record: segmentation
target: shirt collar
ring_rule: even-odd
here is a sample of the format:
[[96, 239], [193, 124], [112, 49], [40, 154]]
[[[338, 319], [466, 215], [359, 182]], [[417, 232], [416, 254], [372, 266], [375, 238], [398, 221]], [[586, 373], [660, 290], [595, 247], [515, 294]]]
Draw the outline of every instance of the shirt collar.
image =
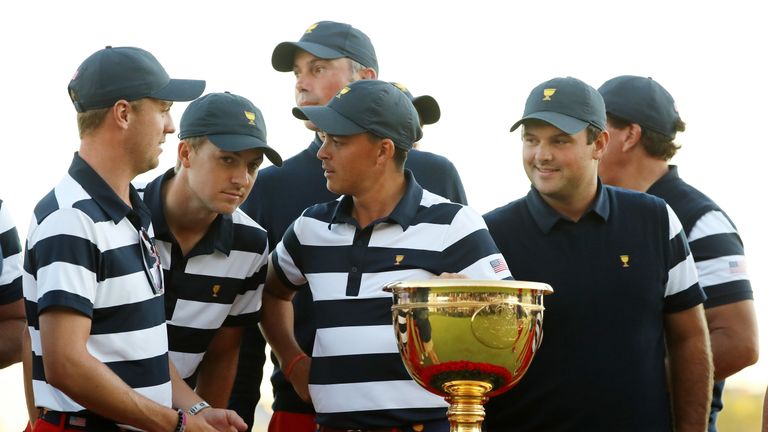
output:
[[[231, 251], [233, 243], [233, 220], [231, 215], [219, 214], [214, 220], [204, 236], [193, 248], [188, 255], [188, 257], [213, 253], [214, 250], [218, 250], [228, 256]], [[144, 199], [151, 211], [155, 238], [165, 241], [176, 242], [168, 226], [163, 209], [162, 185], [175, 176], [175, 172], [173, 167], [145, 186]]]
[[647, 192], [653, 194], [651, 191], [655, 188], [666, 183], [675, 181], [679, 179], [678, 168], [676, 165], [668, 165], [668, 171], [662, 176], [653, 183], [649, 188]]
[[[137, 224], [148, 229], [151, 219], [150, 211], [139, 196], [133, 185], [129, 184], [129, 198], [131, 206], [127, 205], [97, 172], [76, 152], [67, 173], [84, 189], [115, 224], [119, 223], [123, 218], [128, 217], [132, 224], [138, 228]], [[133, 221], [136, 216], [139, 221]]]
[[[525, 199], [528, 205], [528, 208], [535, 222], [543, 233], [549, 233], [558, 221], [564, 218], [548, 204], [544, 200], [532, 184], [532, 186]], [[590, 213], [594, 213], [604, 221], [608, 220], [610, 213], [610, 206], [609, 197], [606, 188], [598, 178], [597, 194], [596, 198], [585, 213], [585, 216]]]
[[308, 148], [308, 150], [314, 153], [315, 155], [319, 150], [320, 148], [323, 143], [318, 134], [316, 132], [313, 140], [310, 144]]
[[[404, 231], [408, 228], [418, 212], [423, 194], [423, 189], [416, 181], [411, 171], [405, 168], [404, 172], [406, 183], [406, 189], [404, 194], [394, 209], [389, 215], [374, 222], [375, 223], [386, 221], [396, 223], [400, 225]], [[349, 195], [343, 195], [339, 200], [328, 228], [330, 229], [333, 223], [346, 223], [357, 226], [357, 222], [352, 216], [353, 198]]]

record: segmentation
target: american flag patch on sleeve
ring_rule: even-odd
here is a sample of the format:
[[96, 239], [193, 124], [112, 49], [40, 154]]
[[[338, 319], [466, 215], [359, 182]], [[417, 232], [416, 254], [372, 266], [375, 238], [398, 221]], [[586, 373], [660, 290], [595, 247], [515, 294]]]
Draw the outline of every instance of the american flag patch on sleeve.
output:
[[497, 258], [499, 259], [494, 259], [490, 261], [490, 264], [496, 274], [508, 270], [508, 267], [504, 258]]

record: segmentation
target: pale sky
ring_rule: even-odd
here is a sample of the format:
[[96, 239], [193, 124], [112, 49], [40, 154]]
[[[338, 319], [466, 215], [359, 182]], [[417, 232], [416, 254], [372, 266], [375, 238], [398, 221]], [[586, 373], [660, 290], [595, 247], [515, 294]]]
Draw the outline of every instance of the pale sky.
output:
[[[296, 41], [310, 24], [322, 20], [345, 21], [369, 34], [378, 53], [381, 79], [405, 83], [414, 95], [430, 94], [439, 101], [443, 114], [439, 123], [426, 127], [422, 148], [449, 157], [460, 171], [471, 206], [483, 213], [524, 195], [530, 186], [522, 168], [519, 136], [508, 129], [520, 116], [528, 93], [536, 85], [555, 76], [575, 76], [596, 87], [618, 74], [651, 76], [671, 92], [688, 127], [676, 140], [684, 146], [674, 160], [683, 178], [715, 199], [736, 223], [744, 240], [761, 328], [762, 361], [731, 378], [731, 385], [765, 386], [768, 381], [768, 318], [765, 313], [768, 249], [759, 221], [762, 196], [751, 202], [760, 184], [765, 185], [761, 147], [768, 143], [759, 125], [766, 123], [768, 94], [765, 46], [768, 35], [759, 1], [677, 2], [652, 0], [644, 2], [588, 1], [482, 2], [393, 1], [374, 3], [300, 0], [292, 2], [226, 1], [112, 1], [76, 1], [0, 2], [0, 81], [3, 85], [0, 119], [5, 137], [0, 159], [0, 196], [11, 209], [20, 232], [26, 234], [33, 205], [62, 178], [79, 143], [74, 111], [66, 92], [67, 83], [82, 60], [105, 45], [142, 47], [156, 55], [172, 77], [206, 79], [206, 92], [229, 91], [250, 98], [265, 114], [269, 143], [286, 158], [305, 148], [313, 137], [293, 116], [293, 76], [271, 69], [271, 52], [279, 41]], [[0, 401], [21, 408], [19, 368], [0, 371]], [[174, 164], [177, 137], [168, 135], [159, 169], [141, 177], [150, 179]], [[18, 429], [19, 420], [5, 416], [14, 409], [6, 409], [0, 422], [0, 432]], [[176, 103], [172, 111], [176, 125], [186, 104]]]

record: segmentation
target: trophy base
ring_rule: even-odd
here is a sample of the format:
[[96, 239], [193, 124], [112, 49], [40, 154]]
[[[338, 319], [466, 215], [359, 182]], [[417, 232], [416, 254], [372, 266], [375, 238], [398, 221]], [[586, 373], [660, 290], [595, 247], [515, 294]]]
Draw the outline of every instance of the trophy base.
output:
[[447, 381], [443, 386], [444, 391], [449, 394], [445, 399], [450, 405], [447, 414], [448, 419], [450, 423], [450, 432], [482, 432], [482, 423], [485, 417], [485, 412], [483, 405], [488, 399], [487, 395], [493, 387], [490, 383], [479, 381], [463, 380]]

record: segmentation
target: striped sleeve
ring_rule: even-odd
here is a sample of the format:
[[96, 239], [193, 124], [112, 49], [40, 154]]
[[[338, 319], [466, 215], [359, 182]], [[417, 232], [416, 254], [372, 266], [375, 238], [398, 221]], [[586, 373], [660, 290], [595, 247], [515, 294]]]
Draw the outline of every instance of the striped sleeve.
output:
[[255, 246], [253, 251], [242, 251], [241, 254], [246, 256], [248, 264], [242, 263], [248, 266], [248, 272], [243, 284], [243, 288], [233, 302], [229, 314], [223, 325], [230, 326], [253, 326], [257, 325], [262, 302], [262, 296], [266, 275], [269, 252], [269, 247], [266, 232], [257, 224], [249, 219], [247, 220], [254, 226], [249, 226], [248, 231], [252, 232], [251, 237], [255, 237], [254, 234], [258, 234], [258, 239], [252, 238], [249, 243], [259, 245], [258, 251]]
[[735, 227], [723, 212], [714, 210], [702, 216], [693, 226], [688, 237], [689, 245], [695, 261], [699, 277], [699, 282], [708, 297], [704, 307], [713, 307], [753, 298], [742, 241]]
[[18, 233], [8, 210], [1, 199], [0, 201], [0, 305], [10, 303], [18, 300], [22, 298], [22, 280], [21, 276], [22, 270], [21, 264], [22, 260], [22, 253]]
[[280, 242], [275, 248], [271, 255], [272, 263], [277, 274], [286, 286], [296, 289], [307, 283], [307, 279], [299, 267], [300, 262], [297, 261], [301, 245], [300, 244], [295, 230], [301, 226], [303, 216], [301, 216], [289, 226]]
[[665, 292], [665, 312], [670, 313], [683, 311], [704, 302], [705, 296], [699, 284], [694, 260], [688, 245], [688, 241], [678, 217], [670, 207], [666, 205], [668, 224], [668, 260], [667, 265], [668, 277]]
[[504, 258], [491, 237], [483, 218], [473, 209], [463, 205], [461, 209], [457, 212], [444, 239], [443, 259], [451, 272], [463, 274], [473, 279], [489, 279], [494, 280], [513, 279]]
[[[37, 282], [37, 301], [38, 314], [50, 306], [60, 306], [76, 310], [92, 318], [96, 294], [98, 263], [101, 252], [91, 239], [96, 237], [96, 233], [90, 232], [89, 228], [94, 226], [81, 211], [69, 208], [64, 208], [52, 213], [47, 217], [30, 233], [26, 265]], [[112, 222], [100, 222], [104, 224]]]

